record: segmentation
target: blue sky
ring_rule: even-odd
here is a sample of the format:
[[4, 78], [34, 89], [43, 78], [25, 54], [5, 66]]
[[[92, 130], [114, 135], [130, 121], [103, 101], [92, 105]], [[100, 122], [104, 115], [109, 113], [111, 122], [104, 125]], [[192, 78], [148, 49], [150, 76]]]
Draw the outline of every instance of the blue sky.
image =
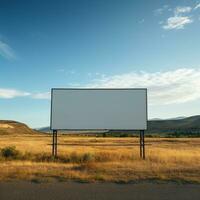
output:
[[0, 119], [12, 119], [26, 123], [32, 127], [49, 126], [50, 110], [50, 99], [49, 92], [52, 87], [148, 87], [149, 118], [167, 118], [179, 116], [187, 116], [200, 114], [199, 102], [200, 98], [200, 14], [200, 1], [192, 0], [168, 1], [156, 0], [152, 1], [146, 0], [73, 0], [41, 1], [37, 0], [21, 1], [11, 1], [1, 0], [0, 6]]

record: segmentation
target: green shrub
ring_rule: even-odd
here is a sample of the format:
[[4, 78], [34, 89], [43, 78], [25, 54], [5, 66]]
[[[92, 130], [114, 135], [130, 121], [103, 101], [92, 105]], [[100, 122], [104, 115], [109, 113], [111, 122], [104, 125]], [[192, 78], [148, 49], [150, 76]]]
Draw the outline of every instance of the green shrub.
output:
[[85, 153], [85, 155], [84, 153], [82, 157], [83, 161], [84, 162], [89, 162], [94, 161], [94, 155], [91, 153]]
[[3, 148], [2, 148], [0, 152], [1, 156], [5, 158], [10, 158], [15, 159], [19, 157], [20, 157], [21, 154], [20, 153], [16, 148], [15, 146], [8, 146]]

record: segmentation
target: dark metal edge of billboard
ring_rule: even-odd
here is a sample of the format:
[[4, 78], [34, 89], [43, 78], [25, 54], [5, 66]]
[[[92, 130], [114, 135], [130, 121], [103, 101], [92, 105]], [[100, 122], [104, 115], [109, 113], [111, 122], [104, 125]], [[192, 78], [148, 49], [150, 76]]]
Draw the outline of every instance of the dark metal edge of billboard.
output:
[[[148, 123], [147, 125], [148, 119], [148, 109], [147, 105], [148, 107], [147, 96], [147, 88], [51, 88], [51, 99], [50, 122], [50, 130], [55, 130], [72, 131], [77, 131], [86, 130], [90, 131], [101, 130], [109, 130], [126, 131], [132, 131], [147, 130], [148, 126], [147, 128]], [[145, 90], [146, 92], [146, 125], [145, 129], [102, 129], [104, 128], [100, 129], [53, 129], [52, 126], [52, 111], [53, 95], [53, 90]]]

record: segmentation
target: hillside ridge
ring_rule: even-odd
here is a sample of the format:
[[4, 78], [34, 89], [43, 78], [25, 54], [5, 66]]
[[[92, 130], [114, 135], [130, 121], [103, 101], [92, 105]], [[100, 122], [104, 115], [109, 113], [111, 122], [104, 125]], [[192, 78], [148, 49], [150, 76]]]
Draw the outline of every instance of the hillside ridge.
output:
[[[169, 132], [182, 131], [186, 132], [192, 130], [199, 130], [200, 133], [200, 115], [194, 115], [196, 116], [184, 117], [178, 117], [170, 119], [161, 119], [155, 118], [151, 120], [148, 120], [148, 128], [147, 132], [150, 133], [162, 133]], [[50, 131], [50, 127], [46, 126], [48, 127], [43, 127], [38, 129], [39, 131], [48, 132]]]
[[[200, 115], [196, 115], [196, 116], [187, 117], [180, 119], [175, 119], [177, 118], [172, 119], [168, 119], [164, 120], [165, 119], [159, 120], [161, 119], [154, 120], [156, 119], [150, 120], [148, 122], [148, 128], [146, 132], [152, 134], [150, 133], [155, 133], [159, 134], [168, 133], [175, 134], [180, 132], [186, 134], [184, 135], [191, 134], [200, 134]], [[24, 123], [19, 122], [12, 120], [0, 120], [0, 135], [21, 134], [40, 134], [46, 132], [50, 132], [50, 128], [49, 127], [45, 127], [35, 130], [37, 129], [32, 129], [29, 127]], [[98, 132], [100, 133], [104, 133], [101, 131], [97, 131], [96, 134]], [[95, 133], [93, 130], [91, 133]], [[84, 130], [83, 133], [85, 132]]]
[[37, 134], [42, 133], [36, 130], [34, 130], [29, 127], [24, 123], [18, 122], [19, 121], [9, 120], [0, 120], [0, 135], [9, 135], [26, 134]]

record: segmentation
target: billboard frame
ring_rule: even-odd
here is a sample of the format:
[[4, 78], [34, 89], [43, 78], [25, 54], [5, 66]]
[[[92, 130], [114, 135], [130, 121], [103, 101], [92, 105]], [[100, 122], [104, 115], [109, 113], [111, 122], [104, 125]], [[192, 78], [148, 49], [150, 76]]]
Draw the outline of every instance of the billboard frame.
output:
[[[127, 131], [140, 131], [140, 157], [144, 159], [145, 159], [145, 148], [144, 131], [148, 129], [147, 128], [148, 124], [147, 125], [148, 119], [148, 103], [147, 88], [51, 88], [51, 99], [50, 118], [50, 130], [54, 131], [53, 132], [52, 137], [53, 135], [52, 144], [52, 155], [53, 157], [57, 157], [57, 134], [59, 130], [66, 130], [68, 131], [73, 130], [77, 131], [84, 130], [108, 130]], [[146, 129], [108, 129], [52, 129], [52, 116], [53, 98], [53, 90], [144, 90], [146, 94]]]
[[[147, 100], [147, 88], [52, 88], [51, 91], [51, 102], [50, 119], [50, 130], [55, 130], [52, 127], [52, 114], [53, 94], [53, 90], [144, 90], [146, 93], [146, 129], [142, 129], [143, 130], [147, 130], [148, 113], [148, 109], [147, 107], [148, 103]], [[68, 131], [72, 130], [76, 131], [85, 130], [90, 130], [88, 131], [95, 130], [109, 130], [126, 131], [137, 131], [142, 130], [140, 129], [92, 129], [86, 128], [88, 129], [55, 129], [58, 130], [64, 130]]]

